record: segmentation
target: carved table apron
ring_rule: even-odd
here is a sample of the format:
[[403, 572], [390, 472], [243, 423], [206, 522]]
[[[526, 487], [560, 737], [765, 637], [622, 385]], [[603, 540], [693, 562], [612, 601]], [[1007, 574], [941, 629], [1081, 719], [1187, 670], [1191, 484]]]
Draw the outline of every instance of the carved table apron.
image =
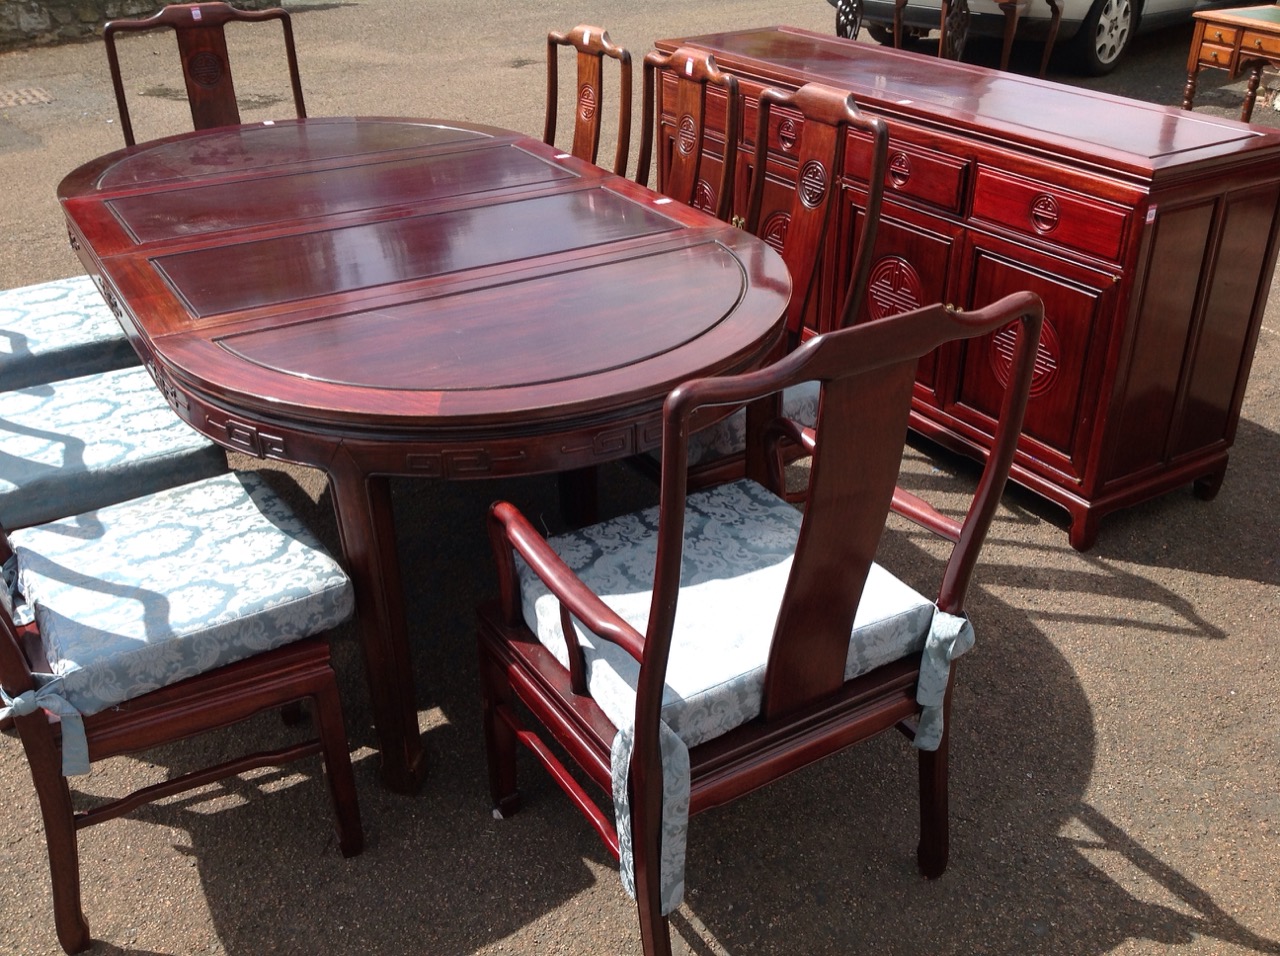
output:
[[245, 125], [187, 134], [112, 153], [71, 172], [58, 188], [72, 243], [171, 404], [185, 420], [229, 449], [323, 468], [328, 473], [345, 557], [357, 589], [365, 659], [387, 786], [411, 793], [424, 775], [388, 477], [469, 478], [561, 472], [635, 454], [659, 445], [661, 401], [676, 384], [693, 377], [742, 371], [763, 364], [777, 344], [791, 283], [781, 259], [765, 242], [517, 133], [465, 124], [379, 118], [332, 118]]

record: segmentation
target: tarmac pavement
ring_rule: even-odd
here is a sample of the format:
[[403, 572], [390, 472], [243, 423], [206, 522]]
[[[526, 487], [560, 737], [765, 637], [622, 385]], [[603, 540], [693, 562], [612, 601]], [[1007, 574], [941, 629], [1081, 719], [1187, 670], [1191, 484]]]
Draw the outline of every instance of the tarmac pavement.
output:
[[[1213, 503], [1179, 491], [1105, 518], [1097, 546], [1083, 555], [1068, 547], [1062, 512], [1015, 488], [1006, 493], [970, 598], [979, 644], [960, 666], [953, 722], [951, 866], [937, 882], [916, 875], [915, 758], [904, 740], [889, 734], [691, 823], [687, 901], [672, 921], [677, 953], [720, 954], [1280, 954], [1279, 652], [1280, 327], [1272, 294], [1225, 482]], [[394, 483], [429, 779], [418, 797], [397, 796], [382, 789], [362, 667], [351, 631], [335, 643], [368, 845], [353, 861], [339, 856], [317, 767], [256, 775], [165, 802], [81, 833], [82, 877], [95, 954], [639, 954], [635, 914], [602, 844], [533, 762], [522, 764], [525, 810], [504, 822], [490, 816], [479, 720], [472, 607], [493, 590], [482, 513], [500, 495], [555, 521], [553, 478], [488, 484]], [[292, 4], [309, 114], [452, 116], [540, 134], [545, 31], [598, 22], [639, 57], [655, 39], [778, 22], [830, 31], [834, 11], [821, 0], [746, 0], [698, 5], [665, 1], [494, 5], [440, 0]], [[101, 42], [0, 53], [0, 91], [40, 90], [33, 103], [0, 107], [0, 289], [78, 273], [54, 194], [60, 178], [80, 164], [122, 145]], [[0, 749], [0, 954], [56, 954], [41, 822], [19, 742], [3, 735]], [[235, 740], [275, 745], [297, 733], [270, 715], [229, 733], [106, 763], [72, 785], [86, 800], [184, 771]], [[1190, 27], [1141, 38], [1117, 75], [1086, 84], [1174, 106], [1180, 102]], [[188, 128], [170, 46], [134, 40], [135, 128], [142, 139]], [[235, 70], [247, 121], [290, 112], [272, 44], [249, 38]], [[265, 469], [335, 548], [333, 518], [322, 475], [236, 457], [235, 465]], [[967, 491], [975, 475], [970, 464], [923, 446], [908, 453], [903, 483], [916, 490]], [[924, 588], [936, 587], [937, 548], [904, 525], [887, 532], [881, 561]], [[1234, 116], [1243, 84], [1202, 73], [1197, 112]], [[651, 486], [618, 467], [605, 475], [607, 511], [654, 499]], [[1018, 51], [1014, 69], [1034, 73], [1038, 47]], [[1254, 121], [1280, 127], [1280, 114], [1260, 101]], [[968, 58], [995, 62], [985, 44]]]

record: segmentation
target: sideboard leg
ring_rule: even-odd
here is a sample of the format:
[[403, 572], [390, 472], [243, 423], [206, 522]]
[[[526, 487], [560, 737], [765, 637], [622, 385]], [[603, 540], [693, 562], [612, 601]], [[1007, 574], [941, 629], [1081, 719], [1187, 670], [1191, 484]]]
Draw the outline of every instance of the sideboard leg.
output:
[[1081, 552], [1089, 550], [1096, 542], [1099, 529], [1100, 516], [1090, 508], [1071, 512], [1071, 521], [1068, 534], [1071, 547], [1075, 550]]
[[1215, 498], [1224, 480], [1226, 469], [1225, 461], [1218, 469], [1195, 480], [1193, 484], [1193, 492], [1198, 499], [1209, 502]]

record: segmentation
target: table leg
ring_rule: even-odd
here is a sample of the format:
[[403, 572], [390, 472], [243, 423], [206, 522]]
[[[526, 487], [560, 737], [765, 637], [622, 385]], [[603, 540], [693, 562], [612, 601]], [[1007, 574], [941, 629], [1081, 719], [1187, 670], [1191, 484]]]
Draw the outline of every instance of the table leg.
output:
[[355, 587], [365, 667], [381, 754], [383, 785], [394, 791], [409, 794], [419, 791], [426, 769], [418, 723], [402, 585], [396, 546], [389, 478], [367, 475], [341, 450], [329, 467], [329, 480], [345, 559]]
[[1181, 109], [1189, 111], [1193, 109], [1193, 101], [1196, 90], [1198, 75], [1198, 66], [1188, 70], [1187, 80], [1184, 89], [1182, 105]]

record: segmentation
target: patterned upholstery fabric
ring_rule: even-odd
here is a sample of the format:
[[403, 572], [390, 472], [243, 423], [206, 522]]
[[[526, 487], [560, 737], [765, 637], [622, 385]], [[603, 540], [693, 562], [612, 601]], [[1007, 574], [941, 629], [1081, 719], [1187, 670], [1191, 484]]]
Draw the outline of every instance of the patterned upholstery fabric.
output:
[[94, 282], [87, 275], [0, 291], [0, 389], [11, 390], [138, 364], [138, 359], [115, 318], [106, 306]]
[[[746, 432], [746, 417], [745, 410], [740, 409], [731, 415], [691, 435], [688, 442], [688, 465], [692, 467], [742, 452], [745, 446]], [[820, 386], [817, 381], [801, 383], [783, 392], [782, 415], [805, 426], [812, 427], [816, 422]], [[660, 455], [656, 451], [651, 454], [655, 460], [660, 460]]]
[[139, 695], [333, 627], [348, 618], [354, 609], [353, 589], [345, 573], [279, 497], [254, 473], [229, 473], [9, 535], [18, 559], [18, 585], [33, 609], [61, 697], [87, 716]]
[[[801, 523], [800, 512], [759, 485], [746, 479], [690, 495], [687, 499], [682, 581], [664, 695], [664, 756], [663, 909], [668, 912], [680, 903], [689, 784], [687, 747], [718, 737], [760, 714], [764, 677], [773, 630]], [[926, 684], [936, 687], [939, 667], [944, 689], [949, 661], [972, 643], [967, 621], [942, 614], [933, 603], [873, 563], [855, 619], [845, 669], [846, 680], [909, 655], [924, 654], [923, 661], [937, 659]], [[549, 539], [551, 546], [595, 593], [642, 634], [646, 631], [657, 541], [658, 511], [656, 507]], [[623, 862], [623, 884], [633, 893], [625, 797], [639, 665], [623, 650], [590, 634], [574, 622], [586, 659], [588, 686], [593, 697], [620, 731], [613, 753], [614, 793]], [[520, 565], [523, 617], [542, 643], [567, 667], [567, 649], [561, 633], [558, 603], [534, 573]], [[934, 638], [937, 625], [960, 621], [950, 639]], [[927, 701], [936, 730], [940, 733], [940, 697]], [[937, 748], [938, 739], [919, 739], [918, 746]]]
[[169, 407], [144, 368], [134, 367], [0, 393], [0, 523], [11, 529], [72, 515], [226, 471], [226, 458], [222, 450], [188, 426]]

